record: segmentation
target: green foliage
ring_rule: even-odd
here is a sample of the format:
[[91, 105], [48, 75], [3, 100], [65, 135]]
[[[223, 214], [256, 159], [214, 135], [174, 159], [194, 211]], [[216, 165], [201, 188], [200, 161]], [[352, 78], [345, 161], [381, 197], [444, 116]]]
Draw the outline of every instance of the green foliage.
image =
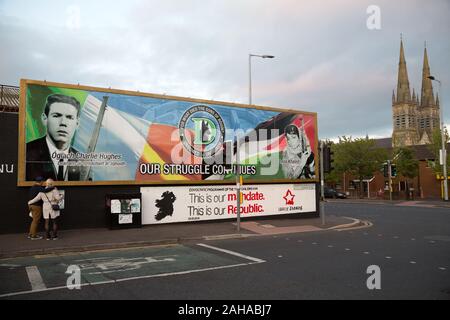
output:
[[394, 162], [397, 166], [398, 174], [404, 177], [412, 179], [418, 175], [419, 167], [419, 161], [415, 159], [414, 151], [410, 148], [404, 147], [400, 147], [395, 149], [393, 154], [395, 159]]
[[378, 171], [383, 162], [387, 159], [387, 155], [386, 151], [375, 147], [375, 139], [359, 138], [354, 139], [344, 136], [339, 138], [339, 143], [334, 145], [335, 165], [336, 171], [341, 173], [348, 172], [355, 176], [364, 178], [373, 176], [373, 172]]
[[[436, 175], [437, 174], [442, 175], [443, 172], [442, 167], [439, 162], [439, 151], [442, 147], [442, 143], [441, 130], [437, 128], [433, 131], [432, 136], [432, 141], [430, 145], [428, 145], [429, 150], [433, 153], [434, 157], [434, 161], [428, 161], [429, 166], [432, 167]], [[448, 131], [444, 126], [444, 131], [445, 145], [448, 146], [447, 145], [450, 140]], [[447, 172], [450, 165], [449, 149], [447, 148]]]
[[332, 144], [332, 150], [334, 153], [334, 167], [335, 169], [333, 173], [337, 175], [342, 175], [342, 173], [347, 172], [358, 178], [361, 182], [365, 178], [372, 177], [375, 171], [379, 170], [382, 164], [388, 157], [386, 150], [375, 147], [375, 140], [366, 138], [358, 138], [354, 139], [344, 136], [339, 138], [339, 143]]

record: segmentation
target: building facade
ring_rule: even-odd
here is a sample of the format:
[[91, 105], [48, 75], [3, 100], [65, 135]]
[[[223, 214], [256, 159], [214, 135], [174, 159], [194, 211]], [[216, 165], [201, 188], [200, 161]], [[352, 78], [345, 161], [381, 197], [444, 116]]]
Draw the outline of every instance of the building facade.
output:
[[403, 44], [401, 39], [400, 46], [400, 52], [398, 72], [397, 92], [393, 91], [392, 96], [393, 127], [392, 142], [392, 147], [397, 147], [430, 144], [433, 130], [439, 127], [440, 120], [439, 97], [434, 95], [432, 80], [428, 78], [431, 74], [428, 60], [427, 47], [424, 48], [424, 53], [422, 73], [422, 86], [420, 96], [413, 88], [411, 93]]

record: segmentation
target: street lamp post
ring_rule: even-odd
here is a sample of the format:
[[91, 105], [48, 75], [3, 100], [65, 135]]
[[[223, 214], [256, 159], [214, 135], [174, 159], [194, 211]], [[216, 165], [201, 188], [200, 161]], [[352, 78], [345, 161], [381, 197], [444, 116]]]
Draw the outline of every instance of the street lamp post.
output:
[[444, 200], [448, 202], [448, 183], [447, 166], [447, 162], [446, 145], [444, 128], [443, 109], [443, 102], [442, 104], [443, 98], [441, 94], [443, 92], [441, 91], [442, 85], [441, 81], [437, 79], [433, 76], [428, 76], [428, 78], [439, 83], [439, 88], [440, 104], [439, 109], [440, 107], [441, 129], [441, 134], [442, 150], [441, 148], [442, 160], [443, 171], [444, 181]]
[[[240, 156], [239, 158], [240, 147], [239, 138], [236, 134], [236, 142], [237, 146], [236, 151], [236, 175], [237, 197], [237, 231], [240, 232], [240, 205], [241, 201], [240, 197], [241, 193], [241, 188], [240, 165]], [[249, 105], [252, 105], [252, 96], [251, 73], [251, 58], [254, 57], [259, 57], [264, 59], [268, 58], [271, 59], [275, 57], [276, 56], [270, 55], [261, 55], [249, 54]]]
[[275, 57], [276, 56], [270, 55], [261, 55], [249, 54], [249, 105], [253, 104], [252, 103], [252, 93], [251, 76], [251, 58], [254, 57], [259, 57], [264, 59], [269, 58], [271, 59]]

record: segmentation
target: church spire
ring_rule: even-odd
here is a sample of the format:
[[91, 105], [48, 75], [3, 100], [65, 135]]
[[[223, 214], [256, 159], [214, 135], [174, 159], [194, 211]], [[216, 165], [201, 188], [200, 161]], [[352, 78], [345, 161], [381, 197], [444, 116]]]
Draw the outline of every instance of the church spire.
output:
[[421, 104], [421, 106], [430, 106], [434, 105], [434, 95], [433, 90], [432, 83], [431, 79], [427, 78], [430, 76], [430, 69], [428, 61], [427, 50], [426, 45], [425, 43], [424, 54], [423, 66], [422, 79]]
[[399, 66], [398, 73], [397, 96], [397, 102], [400, 103], [404, 103], [409, 102], [411, 98], [409, 84], [408, 76], [405, 57], [404, 53], [403, 44], [402, 38], [401, 37], [400, 50]]

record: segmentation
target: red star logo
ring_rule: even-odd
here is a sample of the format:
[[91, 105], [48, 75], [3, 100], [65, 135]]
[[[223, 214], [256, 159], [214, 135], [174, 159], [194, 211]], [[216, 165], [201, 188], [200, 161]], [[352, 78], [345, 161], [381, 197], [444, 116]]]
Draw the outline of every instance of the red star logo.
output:
[[292, 192], [288, 189], [287, 193], [286, 194], [283, 198], [284, 200], [285, 198], [286, 204], [287, 205], [294, 205], [294, 199], [295, 195], [291, 193]]

